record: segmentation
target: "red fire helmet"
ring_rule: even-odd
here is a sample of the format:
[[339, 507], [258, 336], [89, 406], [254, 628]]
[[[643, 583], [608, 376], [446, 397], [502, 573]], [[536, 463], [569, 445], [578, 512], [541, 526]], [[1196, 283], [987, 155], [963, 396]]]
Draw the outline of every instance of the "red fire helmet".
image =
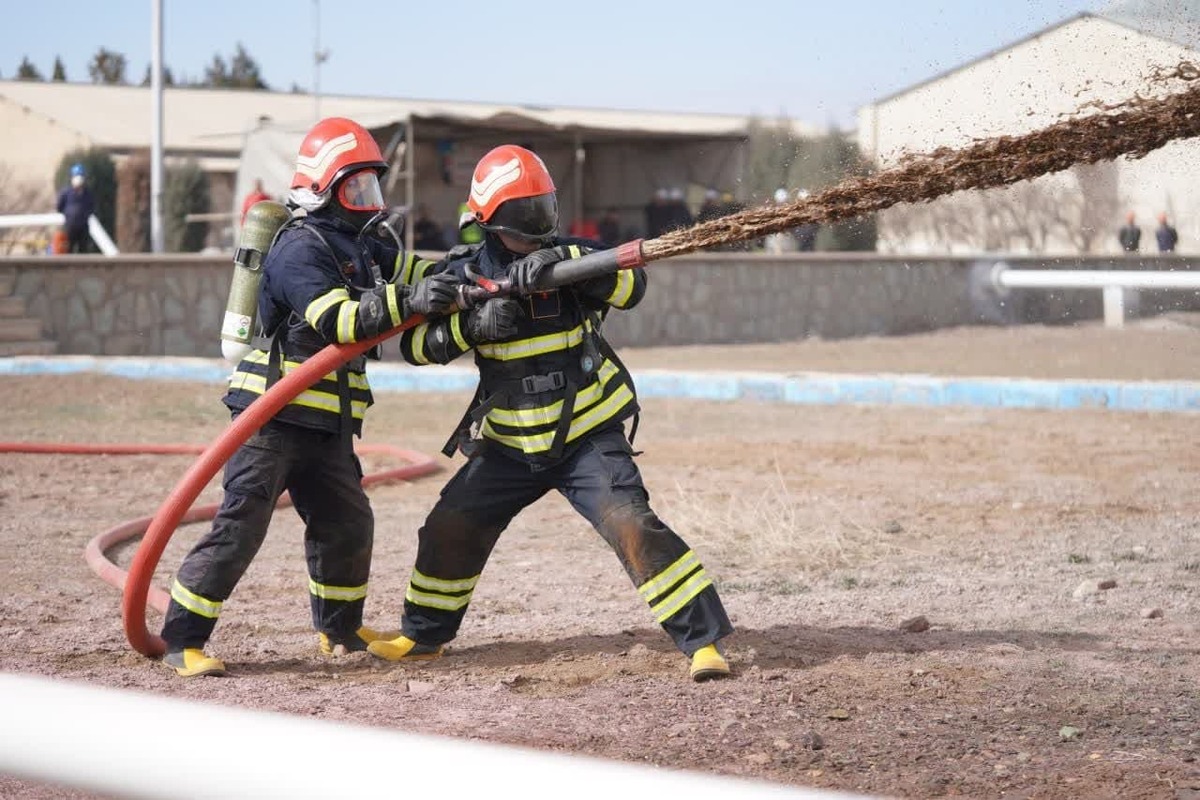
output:
[[366, 129], [352, 120], [339, 117], [330, 117], [320, 121], [309, 131], [299, 148], [295, 171], [291, 183], [292, 189], [307, 189], [316, 194], [324, 194], [342, 177], [352, 171], [367, 168], [377, 169], [381, 175], [388, 168], [377, 142]]

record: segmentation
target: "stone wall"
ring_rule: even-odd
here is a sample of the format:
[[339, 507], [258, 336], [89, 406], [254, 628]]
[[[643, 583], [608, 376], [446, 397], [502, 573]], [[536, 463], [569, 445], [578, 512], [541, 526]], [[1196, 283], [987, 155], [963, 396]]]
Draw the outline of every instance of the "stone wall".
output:
[[[758, 254], [715, 253], [679, 257], [650, 265], [650, 293], [635, 312], [611, 314], [605, 328], [615, 346], [751, 342], [903, 334], [969, 324], [1058, 323], [1103, 317], [1099, 290], [1051, 291], [1019, 290], [1002, 297], [991, 288], [987, 277], [999, 257], [963, 258], [890, 257], [858, 254]], [[233, 268], [228, 257], [138, 255], [111, 259], [98, 256], [0, 258], [0, 273], [11, 274], [14, 293], [24, 298], [29, 315], [42, 319], [45, 337], [55, 340], [62, 354], [220, 356], [219, 328]], [[1004, 258], [1014, 268], [1143, 269], [1200, 269], [1200, 262], [1184, 256], [1120, 259], [1068, 259]], [[1133, 314], [1147, 315], [1175, 308], [1200, 309], [1200, 294], [1193, 292], [1144, 292]]]

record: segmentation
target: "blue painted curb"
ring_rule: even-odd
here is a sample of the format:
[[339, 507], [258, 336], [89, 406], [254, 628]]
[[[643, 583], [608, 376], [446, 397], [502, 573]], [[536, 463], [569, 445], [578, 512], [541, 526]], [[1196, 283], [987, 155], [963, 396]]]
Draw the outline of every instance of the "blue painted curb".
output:
[[[1200, 412], [1200, 382], [1142, 382], [943, 377], [923, 375], [863, 375], [824, 373], [700, 372], [644, 370], [635, 372], [638, 394], [645, 398], [680, 398], [720, 401], [742, 400], [810, 405], [838, 404], [1039, 409], [1103, 409], [1121, 411]], [[32, 356], [0, 358], [0, 375], [108, 374], [133, 379], [178, 380], [220, 384], [227, 379], [231, 368], [219, 359], [157, 357]], [[370, 364], [369, 372], [372, 389], [381, 392], [469, 392], [475, 389], [477, 378], [475, 368], [448, 366], [413, 367], [392, 362]]]

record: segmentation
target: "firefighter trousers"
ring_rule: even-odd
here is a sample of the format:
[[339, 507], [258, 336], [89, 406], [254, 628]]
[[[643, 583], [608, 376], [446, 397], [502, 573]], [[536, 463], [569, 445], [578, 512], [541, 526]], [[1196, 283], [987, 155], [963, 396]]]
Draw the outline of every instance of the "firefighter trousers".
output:
[[313, 622], [315, 629], [341, 639], [361, 627], [373, 546], [373, 512], [361, 484], [362, 470], [348, 437], [271, 420], [235, 452], [225, 467], [223, 500], [211, 527], [186, 556], [171, 585], [171, 599], [161, 636], [171, 650], [204, 646], [216, 624], [223, 602], [229, 597], [263, 543], [277, 501], [285, 488], [306, 528], [304, 536]]
[[559, 491], [612, 547], [652, 614], [686, 656], [732, 632], [732, 626], [715, 588], [693, 550], [650, 509], [648, 494], [622, 428], [614, 428], [590, 436], [560, 463], [539, 472], [486, 446], [463, 466], [449, 482], [419, 532], [418, 553], [404, 603], [403, 634], [422, 644], [437, 645], [455, 638], [483, 569], [499, 536], [518, 513], [552, 489]]

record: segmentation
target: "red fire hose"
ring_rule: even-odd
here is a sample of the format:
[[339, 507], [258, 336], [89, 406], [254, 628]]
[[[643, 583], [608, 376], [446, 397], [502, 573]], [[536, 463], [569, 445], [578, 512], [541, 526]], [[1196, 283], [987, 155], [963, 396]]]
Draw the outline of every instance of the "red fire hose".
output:
[[[330, 344], [282, 378], [238, 416], [214, 442], [204, 449], [152, 518], [130, 521], [95, 537], [87, 546], [85, 557], [90, 567], [105, 581], [123, 589], [122, 616], [127, 640], [135, 650], [151, 658], [165, 653], [165, 643], [147, 630], [145, 615], [147, 604], [165, 612], [169, 597], [160, 589], [151, 590], [152, 577], [167, 543], [179, 524], [213, 518], [217, 507], [213, 505], [192, 509], [195, 499], [236, 450], [292, 399], [339, 366], [425, 319], [417, 314], [398, 326], [368, 340], [352, 344]], [[641, 239], [616, 248], [553, 265], [539, 285], [554, 286], [645, 264]], [[439, 467], [425, 456], [410, 457], [408, 451], [393, 451], [412, 461], [409, 466], [381, 475], [371, 476], [372, 482], [428, 474]], [[103, 554], [109, 547], [145, 532], [126, 575]], [[191, 446], [140, 447], [127, 445], [85, 446], [88, 453], [194, 453], [199, 449]], [[512, 291], [508, 280], [482, 282], [466, 291], [474, 302]], [[15, 443], [13, 452], [62, 452], [53, 445], [26, 445]]]

